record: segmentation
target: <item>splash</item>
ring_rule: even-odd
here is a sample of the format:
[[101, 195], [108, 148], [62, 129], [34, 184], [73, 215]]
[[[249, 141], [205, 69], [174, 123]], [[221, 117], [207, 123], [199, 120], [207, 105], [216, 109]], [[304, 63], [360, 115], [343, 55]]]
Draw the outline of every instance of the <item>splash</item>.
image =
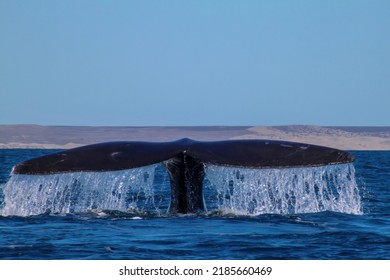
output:
[[112, 172], [82, 172], [47, 175], [13, 175], [3, 188], [4, 196], [3, 209], [0, 209], [0, 215], [13, 215], [24, 216], [35, 215], [45, 213], [68, 213], [83, 212], [88, 210], [103, 209], [127, 211], [148, 211], [151, 209], [158, 212], [167, 207], [169, 198], [165, 197], [166, 190], [162, 190], [162, 186], [154, 186], [154, 181], [156, 165], [152, 165], [144, 167]]
[[[361, 200], [355, 178], [355, 170], [352, 164], [339, 164], [319, 167], [269, 169], [258, 169], [225, 167], [213, 165], [207, 165], [203, 192], [205, 204], [208, 211], [222, 213], [231, 213], [247, 215], [272, 214], [291, 214], [330, 211], [354, 214], [362, 214]], [[82, 172], [47, 175], [12, 175], [10, 179], [4, 186], [0, 206], [0, 215], [5, 216], [9, 215], [26, 216], [48, 213], [77, 213], [89, 211], [110, 210], [141, 214], [148, 213], [166, 215], [168, 211], [170, 200], [170, 191], [169, 176], [162, 164], [157, 164], [144, 167], [112, 172]]]
[[229, 167], [222, 167], [213, 165], [207, 166], [204, 194], [208, 210], [213, 211], [228, 211], [246, 215], [311, 213], [315, 212], [330, 211], [354, 214], [362, 214], [361, 200], [355, 178], [355, 170], [353, 164], [338, 164], [318, 167], [267, 169], [248, 169]]

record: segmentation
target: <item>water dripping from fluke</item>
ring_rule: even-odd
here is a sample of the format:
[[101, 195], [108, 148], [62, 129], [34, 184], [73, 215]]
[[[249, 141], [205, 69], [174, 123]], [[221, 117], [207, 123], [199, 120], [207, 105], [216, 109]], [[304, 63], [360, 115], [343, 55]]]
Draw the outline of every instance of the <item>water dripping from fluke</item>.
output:
[[160, 143], [144, 142], [116, 142], [96, 144], [77, 148], [25, 161], [15, 166], [11, 178], [3, 187], [0, 215], [11, 215], [26, 216], [47, 213], [77, 213], [89, 211], [108, 210], [139, 213], [155, 213], [163, 215], [190, 214], [201, 214], [208, 211], [236, 213], [245, 215], [310, 213], [325, 211], [332, 211], [353, 214], [362, 214], [361, 201], [356, 183], [353, 156], [343, 151], [325, 147], [293, 142], [264, 140], [241, 140], [206, 142], [195, 141], [190, 139], [182, 139], [177, 141]]
[[316, 167], [293, 168], [247, 169], [230, 167], [208, 166], [206, 173], [206, 181], [204, 193], [208, 210], [228, 211], [243, 215], [278, 214], [289, 214], [312, 213], [327, 211], [339, 212], [351, 214], [362, 214], [361, 199], [355, 177], [355, 170], [353, 164], [341, 164]]
[[[326, 211], [331, 211], [352, 214], [362, 214], [361, 197], [356, 183], [354, 166], [350, 164], [342, 164], [317, 167], [254, 169], [207, 165], [203, 185], [204, 212], [222, 213], [244, 215], [312, 213]], [[37, 215], [47, 213], [57, 214], [104, 210], [112, 210], [138, 214], [167, 215], [169, 211], [170, 199], [170, 184], [167, 173], [161, 165], [152, 165], [147, 167], [111, 172], [81, 172], [44, 175], [13, 175], [4, 187], [4, 200], [0, 215], [6, 216], [10, 215], [23, 216]]]
[[47, 213], [72, 213], [85, 212], [91, 210], [115, 210], [128, 212], [141, 213], [147, 211], [151, 211], [157, 213], [167, 210], [168, 199], [165, 195], [168, 191], [163, 189], [164, 185], [158, 186], [154, 186], [154, 181], [156, 165], [152, 165], [146, 167], [110, 172], [83, 172], [65, 173], [46, 175], [23, 175], [19, 174], [13, 175], [4, 187], [4, 205], [0, 212], [1, 215], [11, 215], [24, 216], [37, 215]]

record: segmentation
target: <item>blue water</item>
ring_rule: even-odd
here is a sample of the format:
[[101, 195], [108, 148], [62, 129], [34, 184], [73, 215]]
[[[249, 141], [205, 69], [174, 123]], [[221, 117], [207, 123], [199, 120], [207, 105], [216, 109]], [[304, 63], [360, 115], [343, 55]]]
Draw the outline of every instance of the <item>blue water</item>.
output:
[[[34, 185], [27, 179], [12, 177], [26, 192], [31, 188], [30, 199], [33, 203], [25, 204], [26, 197], [15, 195], [16, 208], [9, 207], [6, 186], [13, 165], [18, 162], [48, 153], [54, 150], [21, 150], [0, 150], [0, 210], [3, 214], [0, 218], [0, 259], [390, 259], [390, 151], [366, 151], [352, 152], [356, 158], [354, 168], [328, 169], [326, 177], [332, 177], [331, 172], [353, 172], [354, 178], [349, 174], [341, 179], [332, 179], [332, 185], [326, 195], [334, 202], [327, 206], [325, 197], [319, 198], [317, 188], [299, 205], [298, 195], [285, 186], [284, 203], [274, 197], [283, 190], [273, 190], [270, 200], [254, 205], [260, 199], [254, 189], [247, 186], [254, 183], [246, 177], [255, 176], [250, 172], [234, 173], [236, 179], [227, 181], [224, 188], [220, 187], [230, 170], [209, 170], [209, 179], [219, 176], [215, 181], [220, 189], [214, 192], [211, 186], [205, 192], [205, 199], [209, 210], [203, 214], [171, 216], [165, 214], [169, 203], [169, 181], [157, 166], [153, 174], [142, 171], [140, 178], [156, 191], [148, 198], [147, 191], [138, 189], [138, 196], [126, 193], [128, 198], [123, 200], [120, 191], [110, 190], [110, 197], [119, 198], [111, 203], [120, 210], [100, 210], [98, 198], [89, 211], [76, 210], [86, 206], [78, 200], [86, 195], [81, 193], [80, 184], [66, 185], [69, 192], [76, 192], [80, 197], [64, 196], [58, 199], [58, 193], [52, 197], [34, 197]], [[337, 191], [342, 182], [356, 179], [357, 188], [359, 201], [344, 199]], [[294, 173], [292, 183], [296, 184], [300, 177], [296, 173], [307, 171], [294, 170], [285, 172], [258, 173], [271, 177], [255, 181], [262, 185], [265, 180], [287, 183], [285, 176]], [[54, 184], [45, 182], [39, 185], [36, 191], [47, 188], [45, 193], [52, 191]], [[234, 184], [246, 191], [234, 196], [228, 189]], [[99, 178], [107, 184], [114, 184], [115, 179]], [[120, 207], [130, 209], [133, 204], [139, 207], [133, 211], [123, 211]], [[233, 211], [219, 210], [220, 206], [231, 207]], [[309, 201], [317, 198], [322, 201], [316, 204]], [[23, 212], [17, 205], [25, 205]], [[42, 198], [42, 203], [38, 205], [37, 198]], [[85, 174], [75, 180], [80, 182]], [[50, 207], [51, 211], [41, 212]], [[67, 180], [62, 177], [56, 181]], [[65, 204], [57, 209], [58, 204]], [[57, 188], [64, 186], [58, 183]], [[251, 198], [244, 203], [246, 197]]]

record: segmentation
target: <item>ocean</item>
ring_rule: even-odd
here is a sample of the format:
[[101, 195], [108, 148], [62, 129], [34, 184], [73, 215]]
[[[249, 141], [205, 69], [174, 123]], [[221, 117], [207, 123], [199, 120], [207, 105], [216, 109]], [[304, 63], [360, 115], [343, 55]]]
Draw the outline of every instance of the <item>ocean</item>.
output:
[[0, 259], [46, 260], [79, 259], [180, 260], [231, 260], [280, 259], [289, 260], [390, 259], [390, 151], [350, 151], [356, 158], [354, 163], [327, 167], [259, 170], [207, 167], [204, 197], [207, 208], [205, 213], [185, 215], [169, 215], [169, 178], [161, 165], [117, 172], [36, 176], [18, 175], [10, 176], [13, 165], [24, 160], [53, 152], [58, 150], [20, 149], [1, 149], [0, 154]]

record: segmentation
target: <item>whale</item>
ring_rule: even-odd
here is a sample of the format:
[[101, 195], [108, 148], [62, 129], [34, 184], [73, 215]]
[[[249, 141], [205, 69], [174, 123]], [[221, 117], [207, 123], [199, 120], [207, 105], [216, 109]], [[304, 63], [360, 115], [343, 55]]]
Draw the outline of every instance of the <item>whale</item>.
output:
[[354, 158], [350, 153], [337, 149], [323, 146], [287, 141], [253, 139], [243, 140], [199, 141], [187, 138], [174, 141], [162, 142], [127, 141], [99, 143], [66, 150], [35, 158], [16, 164], [12, 170], [12, 174], [41, 175], [75, 172], [107, 172], [141, 167], [159, 163], [164, 165], [169, 175], [171, 192], [169, 213], [176, 214], [200, 213], [206, 210], [203, 199], [203, 183], [205, 175], [205, 168], [207, 164], [247, 168], [281, 168], [310, 167], [348, 163], [354, 162]]

